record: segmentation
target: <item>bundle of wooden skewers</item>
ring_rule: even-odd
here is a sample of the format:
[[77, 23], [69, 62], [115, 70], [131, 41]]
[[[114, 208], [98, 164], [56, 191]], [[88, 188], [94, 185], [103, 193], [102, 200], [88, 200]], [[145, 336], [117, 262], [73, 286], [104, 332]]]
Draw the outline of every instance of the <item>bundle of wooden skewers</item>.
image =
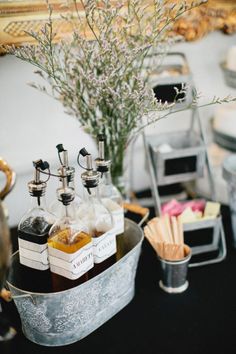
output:
[[175, 261], [183, 259], [186, 255], [186, 248], [184, 244], [183, 227], [181, 219], [173, 216], [170, 216], [166, 214], [166, 215], [160, 217], [156, 217], [149, 221], [144, 229], [145, 238], [146, 237], [160, 258], [171, 261]]

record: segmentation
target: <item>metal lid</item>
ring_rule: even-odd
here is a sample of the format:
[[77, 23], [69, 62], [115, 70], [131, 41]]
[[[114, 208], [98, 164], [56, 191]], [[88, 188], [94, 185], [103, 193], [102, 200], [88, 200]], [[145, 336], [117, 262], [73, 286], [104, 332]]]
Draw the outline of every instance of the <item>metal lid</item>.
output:
[[95, 161], [98, 173], [99, 172], [105, 172], [109, 171], [109, 169], [111, 165], [111, 160], [106, 160], [98, 158]]
[[70, 188], [71, 187], [67, 187], [65, 188], [62, 187], [57, 189], [57, 197], [59, 201], [63, 203], [63, 205], [68, 205], [73, 201], [75, 197], [75, 193], [74, 189]]
[[93, 170], [91, 171], [87, 171], [82, 173], [81, 176], [82, 182], [85, 187], [90, 188], [96, 187], [98, 186], [100, 177], [99, 172]]
[[45, 195], [46, 189], [46, 183], [41, 181], [37, 182], [35, 180], [31, 180], [33, 181], [28, 182], [28, 189], [31, 196], [41, 196]]
[[105, 157], [105, 137], [103, 134], [99, 134], [98, 137], [98, 150], [99, 156], [95, 161], [97, 169], [97, 171], [98, 171], [102, 173], [109, 171], [109, 168], [111, 164], [111, 160], [106, 160]]
[[96, 187], [99, 183], [100, 175], [98, 171], [93, 170], [92, 163], [92, 158], [91, 154], [87, 154], [85, 155], [86, 159], [86, 171], [81, 174], [81, 177], [83, 185], [87, 188], [91, 188]]
[[[73, 181], [74, 180], [75, 172], [75, 168], [73, 167], [66, 167], [66, 168], [65, 172], [69, 183]], [[62, 176], [63, 175], [62, 168], [63, 167], [61, 167], [57, 169], [59, 176]], [[59, 179], [62, 180], [62, 178]]]
[[28, 189], [31, 196], [41, 196], [45, 195], [47, 185], [46, 182], [40, 180], [40, 170], [44, 171], [45, 170], [49, 169], [49, 165], [47, 161], [42, 161], [40, 158], [39, 160], [33, 161], [33, 166], [35, 167], [34, 174], [34, 179], [28, 183]]
[[57, 189], [57, 197], [59, 201], [63, 203], [63, 205], [68, 205], [73, 201], [75, 197], [75, 193], [74, 189], [68, 186], [67, 170], [66, 167], [61, 167], [61, 178], [62, 186]]

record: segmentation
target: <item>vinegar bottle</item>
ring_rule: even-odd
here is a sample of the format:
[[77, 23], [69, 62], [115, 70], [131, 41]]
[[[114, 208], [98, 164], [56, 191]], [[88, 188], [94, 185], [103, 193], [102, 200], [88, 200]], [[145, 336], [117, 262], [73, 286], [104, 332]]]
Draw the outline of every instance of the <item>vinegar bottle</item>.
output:
[[62, 203], [61, 215], [51, 228], [49, 232], [48, 246], [49, 252], [50, 269], [52, 273], [52, 280], [54, 292], [69, 289], [83, 283], [88, 280], [88, 271], [94, 266], [93, 257], [93, 245], [91, 236], [89, 233], [88, 229], [80, 218], [76, 218], [76, 211], [73, 202], [75, 193], [73, 189], [68, 186], [67, 176], [65, 167], [62, 167], [61, 181], [62, 185], [57, 191], [58, 200]]
[[123, 200], [122, 196], [117, 187], [113, 186], [111, 175], [110, 168], [112, 161], [105, 159], [105, 136], [101, 134], [98, 137], [98, 147], [99, 157], [95, 161], [98, 173], [99, 171], [100, 173], [99, 194], [101, 199], [103, 203], [106, 207], [111, 213], [113, 217], [117, 243], [117, 259], [119, 259], [123, 256], [125, 252], [124, 241], [124, 215]]
[[33, 162], [35, 168], [34, 175], [34, 179], [28, 183], [28, 187], [31, 198], [31, 208], [22, 218], [18, 226], [18, 236], [20, 265], [19, 280], [19, 287], [25, 290], [36, 292], [52, 292], [51, 276], [49, 268], [48, 253], [48, 248], [47, 243], [49, 230], [55, 220], [55, 216], [48, 212], [45, 201], [46, 183], [40, 180], [40, 173], [39, 169], [44, 170], [49, 168], [48, 163], [41, 160]]
[[100, 177], [98, 172], [93, 170], [92, 165], [92, 157], [85, 149], [81, 149], [80, 154], [86, 157], [87, 163], [86, 172], [82, 173], [81, 177], [84, 188], [83, 201], [78, 211], [78, 215], [85, 222], [89, 229], [89, 233], [92, 235], [93, 241], [94, 267], [90, 275], [94, 276], [102, 272], [116, 262], [116, 253], [117, 249], [116, 244], [116, 235], [112, 215], [102, 202], [98, 191], [99, 177]]

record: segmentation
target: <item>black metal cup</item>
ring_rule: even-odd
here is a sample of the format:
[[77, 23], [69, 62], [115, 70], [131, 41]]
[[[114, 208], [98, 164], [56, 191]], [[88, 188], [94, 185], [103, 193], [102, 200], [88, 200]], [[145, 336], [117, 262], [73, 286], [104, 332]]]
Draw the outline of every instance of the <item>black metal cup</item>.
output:
[[191, 251], [190, 246], [184, 245], [185, 253], [186, 256], [182, 259], [177, 261], [171, 261], [163, 259], [159, 257], [160, 262], [161, 266], [161, 279], [159, 282], [159, 286], [165, 291], [169, 293], [181, 293], [185, 291], [188, 287], [187, 274], [189, 261], [191, 257]]

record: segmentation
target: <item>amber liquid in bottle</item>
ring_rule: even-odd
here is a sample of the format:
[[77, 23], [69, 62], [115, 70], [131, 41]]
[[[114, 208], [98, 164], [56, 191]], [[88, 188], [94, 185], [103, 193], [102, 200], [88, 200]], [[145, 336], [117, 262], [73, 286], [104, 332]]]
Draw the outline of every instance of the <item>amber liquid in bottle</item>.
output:
[[[84, 232], [80, 232], [73, 236], [73, 242], [70, 241], [70, 236], [71, 232], [69, 228], [58, 231], [52, 238], [48, 240], [48, 245], [63, 252], [70, 254], [76, 252], [91, 241], [91, 236]], [[79, 279], [73, 280], [69, 279], [61, 275], [51, 272], [53, 292], [56, 292], [66, 290], [72, 288], [81, 284], [85, 282], [89, 279], [87, 272], [78, 278]]]
[[[17, 287], [24, 290], [32, 292], [44, 293], [48, 293], [52, 292], [52, 282], [50, 269], [44, 270], [39, 270], [31, 268], [25, 265], [19, 263], [18, 275], [17, 280]], [[29, 225], [18, 230], [18, 238], [22, 239], [26, 241], [33, 242], [37, 244], [44, 244], [47, 242], [49, 229], [52, 226], [48, 224], [43, 234], [41, 231], [37, 230], [36, 225], [37, 221], [36, 218], [32, 229]], [[30, 224], [27, 219], [24, 225]], [[40, 230], [40, 222], [43, 222], [39, 220], [38, 226]]]

